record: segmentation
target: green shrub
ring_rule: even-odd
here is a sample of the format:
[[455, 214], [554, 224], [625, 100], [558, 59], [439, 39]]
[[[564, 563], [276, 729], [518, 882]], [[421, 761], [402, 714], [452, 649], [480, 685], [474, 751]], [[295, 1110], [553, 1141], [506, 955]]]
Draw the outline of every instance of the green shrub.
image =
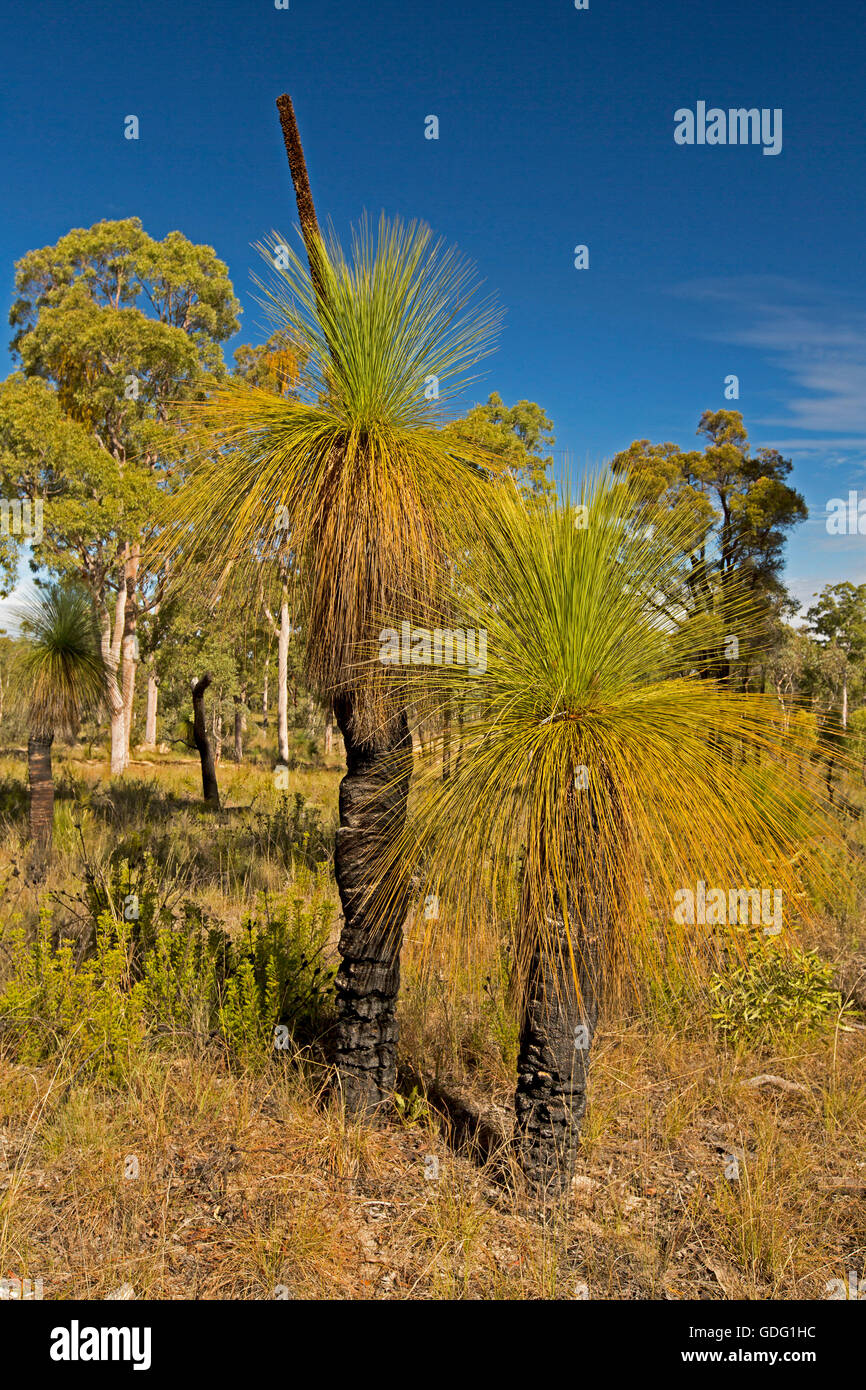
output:
[[273, 1054], [276, 1028], [281, 1027], [280, 1043], [308, 1041], [317, 1035], [329, 1010], [333, 970], [323, 959], [334, 909], [323, 874], [318, 874], [307, 897], [297, 888], [272, 911], [266, 901], [259, 912], [247, 915], [237, 936], [205, 920], [201, 909], [186, 903], [179, 920], [165, 909], [152, 882], [142, 878], [135, 893], [118, 893], [94, 882], [87, 885], [96, 916], [94, 945], [86, 955], [70, 940], [53, 941], [50, 909], [43, 910], [35, 943], [18, 925], [7, 933], [13, 973], [0, 994], [0, 1027], [22, 1060], [38, 1062], [63, 1054], [65, 1067], [117, 1085], [127, 1080], [135, 1057], [144, 1046], [158, 1047], [166, 1037], [196, 1047], [220, 1038], [230, 1059], [247, 1066], [264, 1065]]
[[281, 905], [277, 914], [245, 920], [240, 937], [231, 944], [232, 967], [226, 977], [219, 1009], [219, 1026], [234, 1054], [250, 1065], [264, 1056], [275, 1044], [275, 1029], [279, 1026], [286, 1031], [281, 1036], [286, 1042], [291, 1035], [301, 1042], [317, 1034], [327, 1013], [334, 971], [324, 960], [333, 905], [323, 899], [307, 906], [297, 894]]
[[712, 1004], [712, 1018], [722, 1036], [732, 1043], [753, 1046], [783, 1043], [795, 1036], [809, 1034], [845, 1012], [839, 992], [832, 984], [833, 966], [821, 959], [816, 951], [805, 951], [796, 946], [784, 948], [774, 940], [759, 938], [751, 943], [745, 960], [723, 972], [713, 974], [708, 983]]
[[59, 1053], [64, 1054], [66, 1069], [73, 1074], [83, 1073], [121, 1084], [128, 1075], [133, 1056], [143, 1046], [146, 1030], [142, 987], [133, 982], [130, 969], [131, 947], [131, 923], [115, 921], [107, 912], [101, 915], [97, 924], [95, 953], [88, 960], [76, 964], [74, 944], [68, 940], [52, 943], [50, 909], [41, 911], [36, 943], [28, 944], [22, 927], [13, 927], [9, 937], [15, 973], [0, 995], [0, 1022], [16, 1042], [19, 1059], [35, 1063]]

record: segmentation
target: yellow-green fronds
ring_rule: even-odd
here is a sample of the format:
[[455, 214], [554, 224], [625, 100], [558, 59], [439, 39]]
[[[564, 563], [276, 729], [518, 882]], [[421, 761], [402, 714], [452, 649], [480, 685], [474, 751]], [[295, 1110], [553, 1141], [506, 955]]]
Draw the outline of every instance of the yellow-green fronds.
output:
[[19, 615], [27, 645], [17, 659], [14, 672], [17, 698], [25, 708], [30, 731], [36, 738], [52, 738], [55, 734], [76, 733], [82, 717], [93, 709], [106, 694], [106, 672], [100, 648], [100, 636], [91, 602], [87, 596], [77, 591], [54, 587], [39, 598], [21, 608]]
[[275, 272], [269, 283], [257, 280], [275, 327], [286, 330], [305, 347], [305, 375], [314, 396], [327, 398], [329, 409], [354, 432], [389, 425], [406, 428], [442, 424], [446, 407], [469, 382], [468, 371], [492, 350], [502, 315], [490, 298], [480, 300], [473, 267], [422, 224], [393, 221], [381, 216], [376, 234], [366, 216], [352, 234], [351, 257], [347, 257], [334, 233], [320, 244], [321, 290], [318, 294], [306, 264], [276, 232], [260, 250]]
[[[576, 961], [591, 940], [616, 978], [638, 982], [663, 943], [674, 945], [682, 959], [715, 958], [711, 947], [732, 944], [731, 915], [773, 935], [798, 923], [806, 906], [802, 885], [837, 839], [832, 819], [811, 784], [807, 745], [791, 729], [785, 734], [774, 699], [735, 691], [707, 676], [717, 658], [685, 607], [688, 568], [674, 516], [649, 528], [634, 525], [630, 491], [604, 479], [585, 486], [580, 502], [530, 509], [504, 489], [489, 545], [476, 548], [461, 567], [452, 608], [451, 627], [474, 628], [474, 666], [434, 659], [445, 643], [430, 633], [431, 662], [424, 661], [425, 634], [411, 628], [411, 646], [421, 657], [398, 667], [406, 698], [415, 686], [421, 706], [464, 708], [461, 739], [452, 720], [449, 775], [443, 782], [441, 758], [418, 759], [412, 820], [400, 847], [438, 911], [430, 930], [472, 934], [485, 924], [514, 926], [517, 954], [524, 954], [564, 916]], [[737, 619], [745, 630], [752, 619], [744, 604]], [[387, 885], [397, 857], [379, 875]]]
[[[370, 647], [377, 615], [399, 601], [406, 610], [426, 612], [447, 574], [445, 556], [473, 533], [489, 487], [490, 461], [481, 451], [448, 439], [437, 426], [448, 386], [488, 348], [496, 318], [489, 306], [471, 307], [472, 287], [465, 266], [433, 242], [427, 229], [382, 222], [375, 242], [366, 226], [356, 237], [350, 263], [332, 241], [323, 273], [326, 295], [316, 293], [304, 264], [290, 254], [279, 291], [271, 291], [271, 313], [302, 359], [308, 388], [292, 400], [237, 382], [216, 391], [190, 418], [198, 437], [198, 460], [187, 482], [168, 503], [158, 550], [182, 580], [184, 556], [204, 550], [215, 585], [234, 582], [254, 594], [264, 565], [290, 586], [293, 618], [305, 646], [309, 678], [324, 693], [356, 688], [360, 652]], [[362, 673], [371, 712], [385, 689], [385, 673]]]

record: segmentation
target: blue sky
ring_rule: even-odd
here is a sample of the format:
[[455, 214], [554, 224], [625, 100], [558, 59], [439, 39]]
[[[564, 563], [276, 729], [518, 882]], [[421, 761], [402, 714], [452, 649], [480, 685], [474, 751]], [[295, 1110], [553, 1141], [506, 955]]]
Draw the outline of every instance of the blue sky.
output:
[[[295, 102], [319, 215], [343, 235], [364, 210], [420, 218], [461, 248], [508, 311], [500, 347], [474, 392], [538, 400], [556, 422], [557, 456], [594, 467], [639, 436], [690, 447], [703, 409], [741, 408], [754, 446], [773, 445], [795, 461], [794, 478], [812, 512], [789, 543], [787, 582], [801, 600], [825, 583], [866, 580], [866, 537], [826, 534], [827, 499], [866, 488], [866, 301], [864, 289], [863, 7], [844, 0], [829, 7], [734, 0], [712, 9], [685, 1], [593, 0], [580, 12], [571, 0], [293, 0], [286, 11], [265, 0], [50, 4], [4, 6], [0, 19], [3, 197], [0, 250], [4, 295], [11, 301], [14, 260], [76, 226], [136, 214], [153, 237], [177, 228], [193, 240], [210, 243], [227, 263], [245, 310], [239, 343], [265, 337], [250, 281], [259, 263], [250, 245], [274, 228], [290, 233], [296, 216], [274, 102], [286, 90]], [[675, 110], [711, 106], [783, 109], [783, 148], [775, 157], [756, 146], [680, 146], [673, 141]], [[124, 140], [124, 117], [139, 116], [140, 140]], [[739, 377], [740, 401], [724, 401], [724, 379]], [[574, 269], [574, 246], [589, 246], [589, 270]], [[439, 116], [439, 140], [424, 139], [425, 116]]]

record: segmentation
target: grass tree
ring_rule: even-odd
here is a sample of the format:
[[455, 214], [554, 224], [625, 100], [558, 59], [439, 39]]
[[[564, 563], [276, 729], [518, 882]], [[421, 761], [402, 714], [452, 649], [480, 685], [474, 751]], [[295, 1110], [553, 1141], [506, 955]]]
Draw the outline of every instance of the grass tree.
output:
[[[671, 970], [684, 985], [733, 941], [717, 911], [716, 927], [688, 921], [686, 893], [700, 882], [727, 890], [747, 886], [782, 890], [790, 928], [792, 908], [804, 900], [795, 875], [806, 871], [803, 843], [827, 844], [833, 830], [820, 804], [801, 784], [790, 736], [785, 737], [772, 699], [740, 694], [704, 677], [708, 635], [689, 622], [682, 525], [673, 514], [650, 527], [633, 524], [635, 497], [604, 478], [586, 486], [579, 506], [564, 498], [535, 508], [504, 490], [485, 545], [476, 547], [461, 569], [458, 597], [469, 623], [482, 625], [486, 635], [486, 671], [442, 664], [412, 666], [406, 673], [405, 700], [466, 703], [462, 756], [443, 783], [437, 765], [418, 771], [412, 813], [395, 854], [412, 858], [426, 898], [437, 903], [436, 932], [466, 936], [476, 950], [486, 923], [498, 950], [503, 930], [511, 932], [521, 1019], [515, 1102], [517, 1156], [531, 1183], [544, 1190], [560, 1188], [570, 1180], [586, 1099], [590, 1052], [601, 1006], [626, 990], [672, 987]], [[737, 616], [743, 632], [751, 619], [745, 607]], [[383, 863], [378, 878], [386, 886], [390, 869]]]
[[485, 456], [474, 446], [449, 439], [440, 427], [447, 404], [492, 340], [499, 316], [487, 300], [479, 302], [470, 268], [425, 228], [381, 220], [377, 230], [365, 222], [355, 234], [347, 256], [333, 236], [327, 244], [308, 228], [309, 267], [276, 235], [264, 251], [277, 269], [275, 282], [263, 286], [276, 329], [296, 344], [304, 370], [293, 399], [239, 381], [215, 391], [196, 417], [202, 438], [201, 460], [171, 503], [161, 545], [176, 557], [204, 536], [214, 581], [256, 595], [262, 566], [286, 576], [292, 617], [312, 688], [332, 706], [345, 744], [347, 772], [340, 786], [335, 869], [343, 910], [334, 1053], [348, 1109], [356, 1114], [377, 1108], [393, 1089], [396, 1071], [396, 1003], [407, 884], [398, 874], [385, 911], [370, 911], [372, 878], [385, 846], [398, 837], [405, 819], [412, 750], [407, 707], [391, 693], [390, 668], [364, 659], [383, 625], [434, 607], [450, 549], [473, 534], [489, 490]]
[[16, 666], [16, 683], [29, 727], [28, 758], [30, 793], [29, 829], [37, 859], [43, 862], [52, 848], [54, 788], [51, 747], [56, 736], [76, 733], [82, 718], [107, 697], [106, 667], [101, 653], [100, 634], [90, 598], [78, 590], [55, 587], [21, 610], [21, 628], [26, 641]]

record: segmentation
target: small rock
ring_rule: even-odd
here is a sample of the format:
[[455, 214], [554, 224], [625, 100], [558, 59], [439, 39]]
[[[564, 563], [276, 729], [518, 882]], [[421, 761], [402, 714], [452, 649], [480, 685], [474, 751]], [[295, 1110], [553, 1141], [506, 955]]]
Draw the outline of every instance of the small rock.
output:
[[808, 1089], [804, 1084], [796, 1082], [771, 1074], [762, 1074], [739, 1084], [756, 1089], [765, 1087], [789, 1092], [802, 1093], [808, 1093]]
[[597, 1181], [585, 1175], [575, 1175], [571, 1181], [571, 1191], [579, 1204], [588, 1207], [594, 1205], [595, 1195], [601, 1185]]

